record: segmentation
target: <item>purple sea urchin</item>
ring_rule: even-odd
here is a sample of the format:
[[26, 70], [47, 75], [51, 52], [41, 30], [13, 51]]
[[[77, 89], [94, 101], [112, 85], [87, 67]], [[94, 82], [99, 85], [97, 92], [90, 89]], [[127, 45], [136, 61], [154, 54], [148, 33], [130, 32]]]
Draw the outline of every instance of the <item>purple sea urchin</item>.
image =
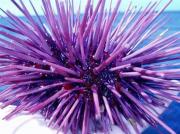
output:
[[42, 0], [45, 20], [39, 15], [30, 0], [31, 5], [36, 15], [36, 20], [32, 17], [22, 0], [18, 3], [13, 0], [12, 1], [28, 20], [24, 21], [7, 10], [3, 12], [9, 17], [8, 21], [12, 26], [1, 25], [0, 35], [6, 38], [0, 37], [0, 78], [1, 86], [8, 85], [6, 89], [0, 92], [0, 100], [3, 104], [1, 108], [16, 103], [17, 107], [9, 114], [4, 118], [7, 119], [16, 114], [23, 111], [27, 111], [33, 113], [40, 111], [45, 118], [49, 120], [49, 126], [56, 127], [66, 133], [69, 129], [74, 134], [78, 134], [80, 129], [82, 134], [87, 134], [93, 131], [101, 130], [105, 133], [109, 133], [112, 123], [118, 126], [126, 133], [130, 133], [124, 119], [128, 120], [136, 132], [139, 133], [139, 126], [144, 127], [144, 121], [155, 127], [159, 124], [172, 134], [176, 133], [160, 120], [153, 111], [155, 107], [165, 107], [167, 99], [180, 101], [180, 97], [173, 95], [172, 91], [179, 91], [180, 87], [180, 65], [179, 60], [180, 58], [179, 33], [172, 34], [164, 37], [165, 31], [152, 37], [157, 30], [164, 25], [164, 18], [157, 19], [159, 16], [171, 2], [171, 0], [158, 12], [156, 10], [159, 2], [150, 2], [145, 9], [136, 11], [134, 7], [130, 4], [118, 23], [112, 28], [114, 22], [117, 18], [121, 0], [117, 0], [116, 7], [105, 12], [105, 0], [99, 0], [95, 8], [93, 6], [93, 0], [87, 0], [87, 4], [83, 15], [80, 14], [80, 9], [75, 15], [73, 0], [62, 1], [58, 0], [55, 1], [56, 5], [57, 15], [53, 10], [50, 0]]

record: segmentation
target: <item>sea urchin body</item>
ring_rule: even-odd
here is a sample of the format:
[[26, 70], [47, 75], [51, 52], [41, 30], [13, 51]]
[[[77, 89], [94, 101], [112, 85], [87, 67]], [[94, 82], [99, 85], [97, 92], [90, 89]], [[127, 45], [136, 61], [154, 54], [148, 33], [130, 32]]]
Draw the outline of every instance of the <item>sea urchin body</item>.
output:
[[80, 12], [80, 8], [75, 14], [73, 0], [67, 0], [63, 1], [59, 0], [55, 0], [56, 10], [53, 10], [50, 0], [42, 0], [44, 14], [44, 18], [38, 15], [37, 11], [30, 0], [30, 3], [36, 15], [36, 20], [32, 17], [22, 0], [18, 2], [11, 0], [26, 17], [26, 22], [8, 11], [2, 11], [8, 16], [7, 20], [12, 26], [1, 25], [0, 35], [5, 37], [0, 37], [0, 86], [9, 85], [6, 89], [0, 93], [1, 109], [16, 102], [16, 108], [4, 118], [7, 119], [14, 115], [23, 111], [27, 111], [32, 114], [40, 111], [45, 118], [49, 120], [49, 126], [57, 128], [65, 133], [69, 130], [74, 134], [80, 133], [87, 134], [93, 131], [102, 131], [107, 134], [113, 124], [119, 126], [126, 134], [130, 133], [125, 121], [129, 122], [137, 133], [139, 133], [139, 126], [144, 127], [144, 121], [155, 127], [159, 124], [172, 134], [176, 133], [161, 121], [155, 114], [155, 107], [163, 108], [168, 100], [180, 101], [180, 97], [173, 95], [172, 91], [179, 91], [180, 87], [180, 60], [179, 33], [164, 36], [167, 31], [158, 34], [154, 34], [165, 24], [164, 18], [157, 19], [160, 15], [171, 2], [171, 0], [162, 8], [157, 13], [156, 9], [159, 4], [158, 2], [150, 2], [145, 9], [140, 9], [137, 11], [135, 7], [130, 4], [128, 8], [123, 15], [117, 25], [113, 25], [118, 16], [118, 9], [122, 0], [117, 0], [116, 6], [110, 9], [106, 13], [105, 8], [106, 0], [99, 0], [95, 8], [93, 5], [93, 0], [88, 0], [83, 16]]

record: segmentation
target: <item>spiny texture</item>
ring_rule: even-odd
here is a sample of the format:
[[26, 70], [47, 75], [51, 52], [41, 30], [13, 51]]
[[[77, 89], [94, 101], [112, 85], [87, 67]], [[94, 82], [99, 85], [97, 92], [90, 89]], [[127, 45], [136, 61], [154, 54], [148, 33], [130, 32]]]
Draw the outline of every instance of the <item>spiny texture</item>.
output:
[[7, 20], [12, 26], [0, 25], [3, 30], [0, 31], [0, 86], [8, 86], [4, 91], [0, 92], [0, 101], [3, 102], [1, 109], [12, 104], [16, 104], [16, 108], [4, 118], [7, 119], [16, 114], [25, 111], [32, 113], [40, 112], [49, 122], [49, 126], [56, 128], [66, 134], [69, 129], [74, 134], [80, 133], [87, 134], [93, 131], [101, 131], [105, 133], [109, 133], [112, 125], [118, 125], [126, 134], [130, 133], [128, 125], [132, 125], [136, 133], [140, 133], [139, 127], [144, 127], [144, 121], [156, 128], [159, 123], [161, 125], [172, 134], [176, 133], [161, 121], [154, 112], [156, 107], [161, 108], [166, 107], [167, 100], [171, 100], [180, 101], [180, 97], [173, 95], [173, 91], [180, 91], [180, 54], [179, 33], [172, 34], [165, 36], [168, 30], [158, 33], [158, 29], [164, 25], [167, 19], [165, 18], [157, 19], [160, 14], [165, 10], [172, 0], [168, 1], [159, 11], [156, 10], [160, 2], [151, 2], [143, 9], [138, 9], [130, 4], [124, 14], [115, 26], [114, 24], [118, 17], [118, 10], [120, 6], [121, 0], [117, 0], [116, 6], [105, 10], [105, 6], [106, 0], [99, 0], [96, 6], [93, 6], [93, 0], [81, 1], [88, 3], [82, 16], [80, 12], [81, 8], [75, 13], [73, 0], [55, 1], [56, 9], [53, 8], [50, 0], [42, 0], [43, 5], [44, 17], [39, 16], [37, 11], [30, 0], [31, 5], [37, 17], [32, 17], [27, 8], [22, 1], [16, 2], [12, 0], [14, 4], [25, 16], [27, 20], [23, 20], [8, 11], [4, 11], [8, 18]]

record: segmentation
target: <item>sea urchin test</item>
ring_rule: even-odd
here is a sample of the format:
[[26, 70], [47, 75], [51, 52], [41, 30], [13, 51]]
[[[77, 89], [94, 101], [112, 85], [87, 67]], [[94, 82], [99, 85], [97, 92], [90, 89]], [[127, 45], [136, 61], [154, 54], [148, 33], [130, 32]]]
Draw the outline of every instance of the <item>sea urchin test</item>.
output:
[[159, 29], [165, 24], [167, 19], [164, 17], [159, 17], [162, 13], [173, 0], [169, 0], [162, 7], [160, 2], [151, 2], [144, 8], [135, 7], [130, 3], [123, 15], [119, 17], [119, 10], [121, 7], [121, 0], [114, 0], [115, 6], [105, 7], [107, 0], [99, 0], [95, 5], [93, 0], [83, 0], [80, 2], [85, 2], [86, 6], [82, 14], [80, 5], [78, 10], [75, 10], [75, 0], [54, 0], [56, 7], [52, 6], [52, 0], [42, 0], [44, 15], [40, 16], [34, 5], [36, 1], [31, 0], [29, 2], [35, 14], [35, 18], [30, 14], [29, 10], [23, 0], [16, 1], [12, 0], [12, 3], [19, 9], [26, 19], [24, 20], [18, 17], [11, 12], [2, 10], [7, 17], [6, 20], [10, 25], [1, 24], [0, 37], [0, 86], [6, 86], [6, 89], [0, 92], [1, 109], [15, 104], [16, 108], [4, 118], [8, 119], [13, 116], [24, 111], [30, 114], [40, 112], [48, 122], [49, 126], [65, 133], [70, 130], [75, 134], [81, 133], [88, 134], [93, 132], [100, 131], [106, 134], [110, 132], [112, 125], [116, 125], [127, 134], [131, 132], [128, 126], [131, 125], [136, 133], [140, 133], [139, 127], [144, 127], [146, 122], [156, 128], [159, 124], [170, 133], [175, 134], [173, 130], [160, 120], [155, 112], [157, 108], [165, 108], [168, 100], [180, 101], [180, 97], [172, 93], [180, 90], [180, 50], [179, 33], [167, 34], [168, 30], [159, 32]]

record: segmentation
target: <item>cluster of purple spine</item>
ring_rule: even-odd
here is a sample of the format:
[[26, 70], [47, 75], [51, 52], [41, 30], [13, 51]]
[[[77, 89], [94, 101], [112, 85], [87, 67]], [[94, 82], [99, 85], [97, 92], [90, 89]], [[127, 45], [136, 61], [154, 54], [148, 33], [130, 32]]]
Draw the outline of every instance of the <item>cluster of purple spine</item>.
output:
[[26, 111], [31, 114], [39, 111], [48, 121], [49, 126], [65, 133], [71, 130], [73, 134], [88, 134], [94, 131], [101, 131], [106, 134], [110, 132], [112, 125], [116, 125], [127, 134], [130, 132], [127, 125], [131, 125], [134, 129], [136, 133], [140, 133], [139, 128], [145, 126], [144, 121], [156, 128], [159, 123], [162, 126], [171, 134], [176, 134], [173, 130], [160, 120], [156, 112], [156, 108], [165, 108], [166, 104], [169, 100], [180, 101], [180, 97], [173, 94], [180, 90], [180, 51], [179, 32], [167, 35], [167, 29], [159, 34], [158, 30], [166, 24], [166, 16], [158, 19], [161, 14], [172, 1], [170, 0], [161, 8], [157, 11], [160, 2], [151, 2], [144, 8], [137, 9], [130, 3], [120, 20], [118, 20], [121, 0], [117, 0], [115, 7], [110, 7], [106, 10], [106, 0], [99, 0], [97, 5], [93, 6], [94, 0], [86, 0], [87, 4], [82, 15], [80, 6], [76, 13], [74, 8], [75, 0], [55, 0], [55, 10], [50, 0], [42, 0], [44, 16], [40, 16], [31, 0], [30, 2], [36, 18], [33, 17], [22, 0], [17, 1], [11, 0], [14, 4], [22, 13], [27, 19], [23, 20], [11, 12], [2, 10], [8, 18], [5, 18], [11, 26], [0, 24], [0, 86], [6, 86], [6, 89], [0, 92], [1, 109], [10, 105], [15, 104], [16, 108], [4, 118], [8, 119], [14, 115]]

